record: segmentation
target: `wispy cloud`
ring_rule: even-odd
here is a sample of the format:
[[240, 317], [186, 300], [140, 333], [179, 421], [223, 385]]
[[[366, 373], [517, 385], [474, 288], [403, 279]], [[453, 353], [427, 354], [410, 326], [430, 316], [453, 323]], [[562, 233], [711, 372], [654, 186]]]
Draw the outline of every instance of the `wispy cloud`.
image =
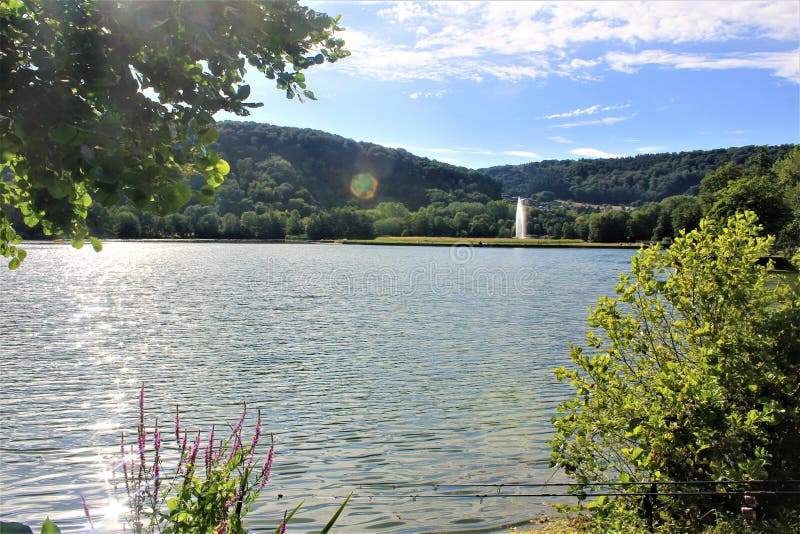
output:
[[[378, 12], [386, 27], [350, 28], [342, 34], [353, 54], [340, 68], [387, 80], [438, 80], [461, 79], [480, 81], [490, 78], [505, 80], [541, 79], [552, 76], [594, 80], [606, 69], [622, 72], [634, 72], [646, 65], [683, 69], [733, 69], [750, 68], [767, 70], [777, 77], [800, 82], [797, 54], [797, 36], [800, 32], [800, 3], [789, 1], [696, 2], [691, 5], [691, 16], [687, 16], [687, 4], [679, 2], [415, 2], [402, 1], [384, 5]], [[746, 52], [723, 54], [716, 52], [719, 43], [732, 43], [745, 47]], [[597, 55], [598, 45], [610, 52]], [[687, 43], [692, 45], [692, 53], [685, 53]]]
[[[535, 152], [522, 150], [493, 150], [480, 148], [458, 147], [454, 148], [413, 146], [389, 142], [379, 142], [380, 145], [391, 148], [403, 149], [413, 153], [453, 155], [470, 155], [493, 156], [508, 156], [526, 159], [539, 159], [542, 157]], [[442, 161], [448, 161], [447, 158], [436, 158]]]
[[584, 120], [554, 125], [551, 127], [556, 128], [572, 128], [585, 126], [602, 125], [611, 125], [628, 120], [629, 120], [637, 115], [635, 113], [627, 116], [612, 116], [595, 119]]
[[510, 150], [508, 151], [503, 151], [501, 154], [515, 157], [529, 159], [539, 159], [541, 156], [536, 153], [527, 151]]
[[666, 146], [644, 146], [636, 148], [636, 152], [641, 153], [646, 153], [650, 154], [664, 152], [669, 148]]
[[789, 50], [782, 52], [769, 52], [738, 54], [693, 54], [677, 53], [656, 49], [633, 53], [619, 52], [610, 52], [605, 55], [606, 62], [612, 70], [628, 73], [637, 72], [641, 67], [649, 65], [656, 65], [678, 69], [705, 70], [751, 69], [770, 70], [775, 76], [800, 83], [800, 62], [798, 58], [800, 54], [800, 49]]
[[409, 98], [416, 100], [422, 98], [440, 98], [447, 94], [448, 90], [443, 89], [435, 91], [420, 91], [414, 92], [409, 94]]
[[552, 136], [547, 138], [549, 140], [557, 143], [566, 144], [572, 144], [575, 142], [574, 141], [568, 138], [561, 136]]
[[624, 157], [624, 155], [605, 152], [601, 150], [594, 148], [590, 148], [581, 148], [575, 149], [570, 151], [571, 154], [587, 158], [617, 158]]
[[609, 105], [602, 105], [596, 104], [588, 107], [575, 109], [570, 111], [549, 115], [542, 118], [551, 120], [553, 119], [568, 118], [585, 115], [593, 115], [599, 112], [604, 112], [629, 108], [631, 104]]

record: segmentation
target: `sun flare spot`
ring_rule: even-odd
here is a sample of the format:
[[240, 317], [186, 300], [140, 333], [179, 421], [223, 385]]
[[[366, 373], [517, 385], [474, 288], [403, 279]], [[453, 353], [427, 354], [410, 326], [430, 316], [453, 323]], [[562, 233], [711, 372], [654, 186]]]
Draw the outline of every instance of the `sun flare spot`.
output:
[[372, 199], [375, 195], [378, 185], [378, 180], [368, 173], [359, 173], [353, 177], [350, 183], [350, 191], [355, 196], [362, 199]]

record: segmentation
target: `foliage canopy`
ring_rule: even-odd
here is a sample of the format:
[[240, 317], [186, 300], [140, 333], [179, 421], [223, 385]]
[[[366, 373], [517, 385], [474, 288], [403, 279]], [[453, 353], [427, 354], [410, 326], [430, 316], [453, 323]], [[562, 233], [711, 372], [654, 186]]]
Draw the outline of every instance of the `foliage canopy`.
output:
[[[162, 1], [158, 2], [126, 2], [27, 0], [0, 0], [0, 195], [4, 207], [19, 208], [28, 227], [41, 223], [44, 233], [68, 235], [79, 248], [88, 234], [87, 211], [94, 200], [109, 206], [125, 195], [136, 208], [159, 214], [172, 213], [193, 197], [208, 202], [229, 171], [229, 164], [207, 146], [217, 140], [213, 114], [224, 111], [244, 116], [256, 104], [247, 102], [251, 90], [243, 81], [247, 67], [258, 69], [289, 97], [315, 98], [306, 87], [303, 69], [347, 56], [343, 41], [333, 36], [339, 20], [298, 5], [292, 0], [223, 2]], [[16, 268], [25, 254], [15, 246], [18, 237], [4, 209], [0, 216], [0, 251]], [[202, 175], [197, 188], [190, 187], [190, 178]]]
[[[800, 463], [795, 452], [800, 449], [800, 287], [790, 279], [776, 279], [759, 260], [769, 253], [774, 237], [761, 237], [754, 212], [730, 216], [725, 223], [705, 218], [697, 229], [679, 236], [669, 249], [644, 248], [633, 258], [631, 272], [621, 276], [616, 298], [603, 297], [589, 317], [588, 352], [576, 345], [571, 348], [572, 367], [555, 370], [558, 378], [574, 386], [576, 397], [563, 403], [554, 419], [556, 433], [551, 443], [553, 464], [563, 467], [580, 485], [595, 482], [722, 481], [800, 478]], [[710, 509], [735, 509], [742, 504], [741, 496], [723, 496], [719, 497], [681, 496], [663, 501], [659, 510], [662, 521], [676, 520], [697, 526]], [[599, 506], [635, 521], [637, 501], [632, 498], [604, 502]]]

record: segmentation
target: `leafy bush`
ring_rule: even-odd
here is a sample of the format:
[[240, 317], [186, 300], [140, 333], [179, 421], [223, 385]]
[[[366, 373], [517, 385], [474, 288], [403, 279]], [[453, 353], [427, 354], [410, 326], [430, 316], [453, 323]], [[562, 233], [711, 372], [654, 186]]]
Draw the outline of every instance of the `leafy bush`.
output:
[[[274, 440], [263, 460], [257, 461], [257, 449], [262, 437], [262, 423], [260, 409], [252, 438], [244, 440], [243, 427], [247, 411], [245, 405], [238, 421], [232, 428], [227, 438], [218, 439], [214, 427], [206, 441], [198, 431], [192, 438], [181, 426], [180, 415], [177, 406], [174, 424], [174, 438], [178, 452], [178, 465], [173, 471], [164, 468], [164, 458], [167, 448], [162, 440], [164, 436], [156, 420], [154, 430], [149, 435], [145, 424], [144, 387], [139, 392], [139, 422], [135, 443], [127, 445], [124, 434], [121, 438], [121, 463], [130, 511], [128, 521], [134, 533], [189, 533], [246, 534], [243, 519], [268, 482], [274, 457]], [[326, 533], [331, 529], [349, 500], [348, 496], [321, 532]], [[288, 521], [301, 506], [286, 514], [276, 532], [284, 532]], [[148, 435], [152, 443], [148, 449]]]
[[[731, 217], [725, 223], [704, 219], [697, 230], [682, 234], [669, 249], [643, 248], [632, 260], [631, 273], [620, 276], [616, 299], [604, 296], [589, 317], [588, 351], [573, 345], [570, 356], [575, 367], [556, 369], [558, 379], [569, 380], [577, 395], [559, 406], [552, 446], [552, 464], [564, 468], [576, 481], [576, 490], [586, 491], [589, 483], [688, 481], [729, 481], [800, 479], [800, 357], [800, 289], [795, 281], [772, 274], [759, 261], [770, 253], [773, 237], [760, 237], [755, 215], [750, 212]], [[677, 486], [678, 495], [653, 501], [656, 523], [671, 524], [677, 528], [702, 528], [720, 514], [737, 511], [743, 497], [725, 492], [731, 487], [723, 484], [702, 488], [707, 495], [700, 495], [696, 486]], [[594, 516], [640, 526], [640, 496], [593, 502]], [[773, 496], [769, 510], [776, 515], [786, 503]], [[622, 492], [645, 492], [650, 486], [622, 486]]]

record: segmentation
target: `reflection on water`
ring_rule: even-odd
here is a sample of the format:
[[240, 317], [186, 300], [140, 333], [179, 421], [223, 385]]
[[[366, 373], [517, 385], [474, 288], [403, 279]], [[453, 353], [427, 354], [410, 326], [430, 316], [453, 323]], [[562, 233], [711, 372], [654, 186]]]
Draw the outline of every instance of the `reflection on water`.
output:
[[[458, 531], [491, 527], [537, 515], [547, 504], [533, 499], [426, 498], [438, 484], [543, 481], [551, 476], [547, 443], [554, 406], [568, 391], [553, 379], [551, 368], [567, 363], [567, 342], [582, 341], [587, 307], [614, 288], [616, 273], [627, 269], [630, 250], [497, 249], [198, 243], [110, 243], [101, 254], [54, 245], [31, 245], [23, 268], [0, 275], [0, 290], [5, 302], [4, 333], [0, 350], [0, 518], [35, 523], [47, 516], [75, 531], [86, 526], [79, 498], [85, 497], [102, 531], [120, 530], [113, 518], [121, 507], [112, 486], [120, 432], [135, 433], [136, 389], [146, 385], [150, 416], [169, 423], [179, 403], [187, 427], [206, 430], [235, 421], [243, 401], [265, 413], [265, 429], [276, 434], [275, 474], [249, 518], [254, 529], [274, 528], [285, 511], [305, 501], [292, 523], [294, 532], [319, 530], [348, 492], [355, 494], [338, 524], [342, 531]], [[431, 483], [425, 488], [361, 486], [373, 482]]]

